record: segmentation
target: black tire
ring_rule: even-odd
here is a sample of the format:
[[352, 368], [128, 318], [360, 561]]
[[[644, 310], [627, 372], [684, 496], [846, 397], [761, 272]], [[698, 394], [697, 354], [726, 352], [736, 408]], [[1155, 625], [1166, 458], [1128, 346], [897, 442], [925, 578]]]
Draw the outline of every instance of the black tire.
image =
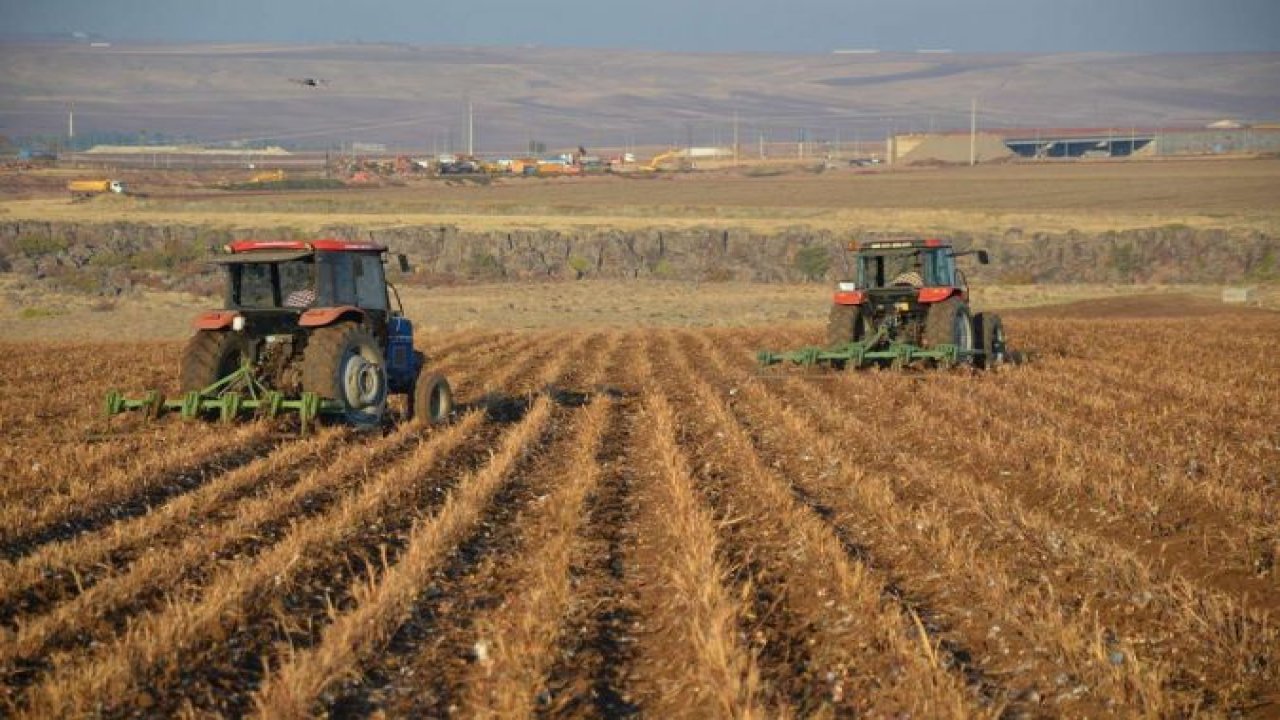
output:
[[420, 419], [430, 424], [438, 424], [447, 420], [453, 412], [454, 403], [452, 390], [447, 380], [440, 374], [420, 374], [409, 397], [409, 419]]
[[977, 313], [974, 318], [974, 334], [977, 347], [982, 351], [982, 355], [977, 358], [977, 366], [986, 369], [993, 369], [1002, 365], [1009, 359], [1001, 317], [994, 313]]
[[[974, 350], [974, 332], [972, 318], [966, 304], [959, 297], [953, 297], [944, 301], [933, 304], [927, 313], [924, 337], [927, 346], [931, 348], [946, 344], [956, 345], [963, 354]], [[962, 355], [960, 363], [970, 362], [972, 355]]]
[[833, 304], [829, 314], [827, 329], [827, 346], [832, 347], [862, 340], [871, 334], [870, 323], [861, 306]]
[[223, 330], [200, 330], [188, 340], [181, 357], [179, 379], [182, 393], [202, 390], [239, 369], [250, 353], [249, 344], [241, 333]]
[[322, 397], [340, 402], [344, 408], [343, 416], [346, 422], [361, 428], [371, 428], [381, 424], [387, 405], [388, 385], [385, 361], [382, 350], [372, 335], [361, 327], [351, 323], [339, 323], [312, 331], [303, 354], [302, 371], [302, 384], [305, 391], [315, 392]]

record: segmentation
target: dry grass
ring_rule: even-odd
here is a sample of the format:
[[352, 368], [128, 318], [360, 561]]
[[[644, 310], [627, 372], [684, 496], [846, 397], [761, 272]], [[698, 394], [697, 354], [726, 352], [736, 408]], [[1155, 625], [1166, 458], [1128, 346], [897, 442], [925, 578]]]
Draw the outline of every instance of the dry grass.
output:
[[[1006, 313], [1012, 340], [1039, 353], [1036, 363], [989, 374], [919, 371], [758, 380], [752, 351], [808, 343], [821, 333], [815, 322], [737, 328], [442, 332], [426, 349], [457, 381], [465, 412], [449, 427], [401, 424], [370, 436], [333, 429], [307, 439], [286, 439], [254, 425], [234, 431], [243, 448], [265, 433], [271, 441], [234, 462], [217, 463], [209, 426], [117, 420], [108, 434], [87, 400], [115, 384], [152, 384], [176, 356], [177, 345], [12, 344], [3, 388], [15, 399], [0, 433], [6, 461], [20, 470], [0, 481], [0, 509], [16, 522], [0, 542], [0, 712], [11, 716], [321, 714], [525, 716], [840, 716], [845, 714], [954, 716], [1265, 715], [1278, 708], [1277, 564], [1280, 548], [1278, 374], [1270, 357], [1280, 322], [1271, 314], [1146, 301]], [[151, 495], [157, 476], [192, 463], [203, 473]], [[68, 389], [41, 399], [15, 389], [56, 385]], [[80, 476], [108, 481], [103, 496], [88, 495]], [[1186, 353], [1187, 337], [1231, 353]], [[58, 448], [93, 440], [86, 459]], [[16, 519], [32, 510], [53, 514], [33, 523]]]
[[[440, 334], [466, 330], [526, 330], [544, 328], [581, 328], [653, 326], [740, 327], [767, 324], [825, 321], [832, 290], [826, 283], [785, 284], [733, 282], [698, 283], [650, 280], [585, 280], [536, 283], [509, 283], [447, 286], [426, 288], [411, 286], [400, 289], [407, 315], [414, 320], [416, 331], [431, 342]], [[143, 294], [119, 300], [112, 311], [100, 312], [79, 296], [49, 294], [38, 296], [24, 295], [22, 304], [0, 302], [0, 341], [114, 341], [125, 331], [135, 340], [183, 340], [191, 334], [191, 320], [201, 311], [220, 304], [220, 299], [205, 299], [188, 296]], [[991, 285], [973, 289], [974, 305], [994, 309], [1032, 307], [1119, 296], [1189, 295], [1199, 300], [1218, 300], [1222, 288], [1215, 286], [1159, 285]], [[1266, 288], [1261, 300], [1267, 307], [1280, 307], [1280, 286]], [[23, 318], [23, 307], [55, 309], [57, 315]]]

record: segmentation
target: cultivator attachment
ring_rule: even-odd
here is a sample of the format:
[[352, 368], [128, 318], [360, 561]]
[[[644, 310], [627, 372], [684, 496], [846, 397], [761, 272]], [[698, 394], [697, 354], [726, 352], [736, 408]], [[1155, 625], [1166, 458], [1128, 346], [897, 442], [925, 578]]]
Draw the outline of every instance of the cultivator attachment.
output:
[[941, 367], [949, 367], [978, 354], [974, 351], [963, 351], [957, 345], [943, 344], [926, 348], [903, 342], [882, 343], [886, 333], [882, 328], [866, 340], [824, 348], [813, 346], [787, 352], [760, 351], [757, 355], [757, 360], [761, 368], [790, 363], [807, 368], [858, 369], [876, 365], [899, 369], [919, 361], [930, 361]]
[[298, 413], [304, 435], [320, 415], [341, 414], [344, 410], [340, 402], [323, 398], [313, 392], [304, 392], [298, 397], [288, 397], [277, 391], [267, 389], [255, 378], [251, 365], [246, 365], [204, 389], [183, 394], [180, 399], [168, 400], [160, 391], [150, 390], [140, 398], [128, 398], [118, 391], [110, 391], [105, 398], [105, 410], [108, 417], [134, 410], [141, 411], [149, 418], [156, 418], [168, 412], [179, 412], [184, 419], [192, 419], [215, 416], [222, 422], [229, 423], [241, 416], [252, 415], [268, 418], [274, 418], [286, 413]]

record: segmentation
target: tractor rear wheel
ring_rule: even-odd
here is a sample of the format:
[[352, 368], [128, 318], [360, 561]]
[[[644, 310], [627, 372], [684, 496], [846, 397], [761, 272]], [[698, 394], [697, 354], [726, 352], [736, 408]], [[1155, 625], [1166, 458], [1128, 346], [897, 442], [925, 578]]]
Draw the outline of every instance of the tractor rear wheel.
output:
[[993, 313], [978, 313], [974, 318], [974, 332], [977, 346], [983, 353], [977, 360], [978, 366], [987, 369], [993, 369], [1005, 363], [1007, 359], [1007, 352], [1004, 332], [1000, 315]]
[[437, 424], [446, 420], [452, 413], [454, 404], [452, 390], [447, 380], [439, 374], [424, 374], [419, 376], [409, 397], [409, 414], [411, 419], [420, 419], [431, 424]]
[[829, 314], [827, 329], [827, 343], [828, 347], [843, 345], [862, 340], [871, 334], [870, 322], [861, 306], [833, 304]]
[[180, 362], [180, 386], [183, 393], [202, 390], [238, 370], [249, 357], [249, 346], [242, 333], [222, 330], [201, 330], [191, 337], [184, 348]]
[[320, 397], [338, 401], [342, 407], [345, 421], [360, 428], [371, 428], [380, 424], [386, 410], [388, 387], [384, 356], [382, 350], [372, 335], [358, 325], [344, 322], [312, 331], [303, 354], [302, 369], [302, 384], [305, 391], [316, 392]]
[[931, 348], [946, 344], [955, 345], [961, 353], [960, 363], [968, 363], [972, 356], [968, 354], [974, 350], [974, 331], [972, 319], [967, 305], [958, 297], [953, 297], [944, 301], [933, 304], [928, 311], [924, 336], [926, 343]]

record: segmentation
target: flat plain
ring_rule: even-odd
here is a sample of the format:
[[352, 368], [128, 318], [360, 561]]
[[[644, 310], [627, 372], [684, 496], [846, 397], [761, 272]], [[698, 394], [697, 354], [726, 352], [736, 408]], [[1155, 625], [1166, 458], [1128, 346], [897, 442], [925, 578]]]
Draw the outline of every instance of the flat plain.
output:
[[[692, 173], [667, 173], [558, 178], [498, 178], [491, 181], [409, 180], [400, 185], [319, 191], [231, 192], [216, 190], [216, 183], [247, 179], [249, 171], [128, 170], [117, 173], [140, 197], [102, 197], [90, 202], [71, 202], [65, 192], [68, 170], [0, 174], [0, 221], [141, 222], [244, 228], [289, 227], [308, 232], [338, 225], [375, 227], [447, 225], [477, 231], [553, 228], [743, 227], [764, 232], [797, 226], [844, 231], [851, 229], [914, 232], [1004, 232], [1014, 227], [1027, 232], [1095, 232], [1180, 225], [1198, 228], [1234, 228], [1273, 232], [1280, 227], [1280, 158], [1208, 158], [1129, 162], [1011, 163], [993, 165], [862, 169], [843, 167], [816, 173], [814, 163], [744, 161], [744, 165]], [[78, 176], [93, 177], [102, 172], [86, 167]]]

